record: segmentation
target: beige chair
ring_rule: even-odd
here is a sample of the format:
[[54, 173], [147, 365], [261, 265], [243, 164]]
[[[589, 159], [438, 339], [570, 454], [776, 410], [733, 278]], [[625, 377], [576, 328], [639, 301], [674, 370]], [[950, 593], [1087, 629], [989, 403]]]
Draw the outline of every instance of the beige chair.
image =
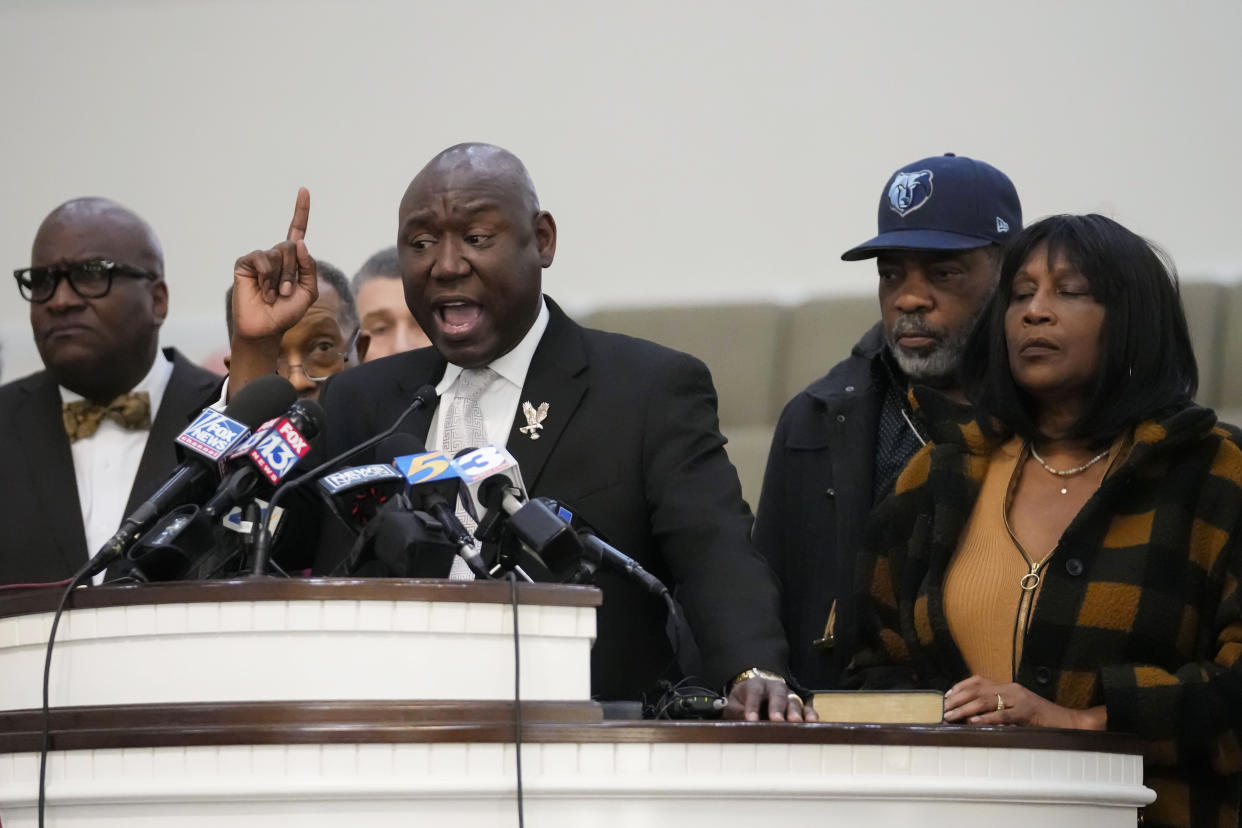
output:
[[1223, 299], [1221, 303], [1224, 310], [1222, 325], [1219, 377], [1219, 391], [1216, 408], [1220, 419], [1242, 427], [1242, 281], [1223, 286]]
[[854, 295], [822, 298], [809, 301], [793, 309], [790, 320], [784, 375], [782, 381], [778, 411], [791, 399], [813, 381], [827, 373], [831, 367], [849, 355], [853, 346], [863, 334], [880, 319], [879, 303], [875, 295]]
[[1180, 285], [1181, 298], [1199, 371], [1199, 388], [1196, 400], [1201, 405], [1216, 408], [1220, 402], [1226, 318], [1226, 304], [1230, 290], [1228, 286], [1218, 282], [1183, 280]]
[[727, 452], [739, 473], [745, 498], [753, 506], [758, 496], [771, 435], [778, 412], [785, 323], [790, 311], [776, 304], [757, 303], [744, 305], [675, 306], [601, 309], [581, 320], [587, 326], [644, 338], [692, 355], [707, 363], [718, 393], [721, 429], [728, 440]]

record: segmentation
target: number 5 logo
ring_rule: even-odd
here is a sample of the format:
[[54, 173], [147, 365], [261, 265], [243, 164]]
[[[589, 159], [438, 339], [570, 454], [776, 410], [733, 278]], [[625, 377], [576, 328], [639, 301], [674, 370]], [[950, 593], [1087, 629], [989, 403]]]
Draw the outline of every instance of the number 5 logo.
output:
[[437, 477], [450, 469], [451, 461], [443, 452], [429, 452], [412, 457], [405, 479], [411, 484], [414, 484]]

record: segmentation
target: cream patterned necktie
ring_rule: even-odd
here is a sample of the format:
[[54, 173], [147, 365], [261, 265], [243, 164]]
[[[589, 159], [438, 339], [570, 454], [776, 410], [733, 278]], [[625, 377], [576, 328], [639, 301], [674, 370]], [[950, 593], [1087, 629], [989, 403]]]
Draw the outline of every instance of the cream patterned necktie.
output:
[[[442, 450], [451, 455], [466, 448], [477, 448], [488, 444], [483, 414], [479, 402], [482, 395], [498, 377], [497, 373], [488, 367], [462, 370], [455, 385], [455, 396], [445, 413], [442, 441]], [[473, 579], [473, 575], [461, 557], [454, 557], [449, 579], [462, 580]], [[457, 516], [468, 530], [473, 532], [477, 525], [459, 502], [456, 509]]]
[[455, 396], [445, 414], [442, 442], [444, 452], [454, 454], [464, 448], [477, 448], [488, 444], [483, 415], [479, 402], [481, 396], [498, 376], [491, 368], [463, 369], [455, 385]]

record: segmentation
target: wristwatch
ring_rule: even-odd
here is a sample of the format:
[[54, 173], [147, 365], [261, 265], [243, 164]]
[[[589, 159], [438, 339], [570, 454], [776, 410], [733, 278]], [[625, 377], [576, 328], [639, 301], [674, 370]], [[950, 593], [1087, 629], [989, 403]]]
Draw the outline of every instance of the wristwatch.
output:
[[752, 678], [758, 678], [786, 683], [785, 677], [781, 675], [771, 671], [758, 668], [750, 668], [737, 675], [729, 684], [730, 690], [739, 683]]

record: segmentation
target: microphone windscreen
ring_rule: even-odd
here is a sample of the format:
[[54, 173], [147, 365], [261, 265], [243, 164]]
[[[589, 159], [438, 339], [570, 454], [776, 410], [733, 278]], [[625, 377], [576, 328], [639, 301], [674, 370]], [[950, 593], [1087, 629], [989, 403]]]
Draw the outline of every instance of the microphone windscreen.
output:
[[387, 437], [378, 444], [375, 455], [378, 462], [389, 462], [393, 459], [401, 456], [424, 453], [426, 449], [424, 443], [411, 434], [403, 432], [397, 432]]
[[297, 392], [288, 380], [275, 374], [270, 374], [256, 379], [237, 391], [224, 410], [225, 415], [244, 424], [252, 430], [268, 420], [278, 417], [293, 405], [297, 398]]
[[291, 406], [297, 413], [301, 421], [299, 430], [302, 437], [308, 440], [313, 438], [321, 431], [326, 420], [326, 412], [318, 402], [312, 399], [303, 399], [295, 402]]
[[431, 407], [435, 404], [438, 397], [434, 385], [427, 384], [420, 387], [416, 392], [414, 396], [416, 400], [421, 401], [420, 408], [427, 408]]

